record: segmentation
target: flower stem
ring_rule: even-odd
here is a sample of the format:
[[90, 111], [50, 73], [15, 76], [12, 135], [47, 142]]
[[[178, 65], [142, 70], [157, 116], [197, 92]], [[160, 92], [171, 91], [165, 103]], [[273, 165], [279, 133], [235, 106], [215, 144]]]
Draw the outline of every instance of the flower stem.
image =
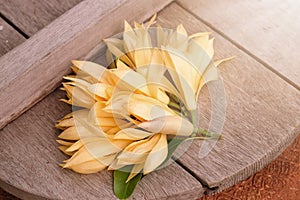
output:
[[200, 134], [201, 135], [200, 137], [204, 137], [208, 139], [221, 139], [222, 135], [218, 133], [210, 132], [210, 131], [199, 128], [198, 128], [194, 130], [193, 134], [195, 137], [199, 137], [200, 136], [196, 136]]

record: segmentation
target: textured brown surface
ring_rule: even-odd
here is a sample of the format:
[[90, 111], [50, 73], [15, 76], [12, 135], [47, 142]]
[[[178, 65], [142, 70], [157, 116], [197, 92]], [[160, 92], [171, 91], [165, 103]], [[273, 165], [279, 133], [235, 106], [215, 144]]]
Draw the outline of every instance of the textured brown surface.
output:
[[13, 23], [28, 36], [31, 36], [58, 17], [68, 10], [73, 7], [77, 4], [83, 0], [62, 0], [64, 1], [58, 0], [0, 0], [0, 12], [9, 20]]
[[26, 40], [23, 36], [16, 31], [8, 24], [1, 18], [0, 19], [0, 56], [4, 55], [4, 54], [12, 49], [16, 46], [20, 44], [24, 41]]

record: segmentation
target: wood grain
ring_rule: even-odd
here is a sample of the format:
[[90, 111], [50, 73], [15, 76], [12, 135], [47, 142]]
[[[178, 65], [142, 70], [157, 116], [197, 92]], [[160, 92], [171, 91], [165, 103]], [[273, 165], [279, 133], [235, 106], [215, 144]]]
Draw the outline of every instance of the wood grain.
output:
[[[96, 174], [86, 175], [81, 175], [68, 170], [65, 170], [58, 166], [59, 162], [68, 158], [58, 150], [56, 141], [59, 130], [54, 128], [55, 121], [71, 111], [71, 107], [57, 100], [66, 96], [62, 91], [57, 90], [29, 110], [17, 119], [5, 127], [0, 133], [0, 147], [1, 151], [0, 158], [0, 186], [20, 198], [25, 199], [39, 199], [43, 198], [52, 199], [115, 199], [112, 190], [112, 173], [106, 170]], [[201, 197], [204, 191], [200, 183], [177, 164], [173, 163], [172, 165], [146, 176], [137, 187], [132, 199], [195, 199]]]
[[[200, 141], [195, 141], [191, 148], [177, 161], [191, 172], [206, 185], [214, 191], [226, 188], [246, 178], [261, 169], [268, 163], [277, 157], [293, 140], [300, 131], [300, 92], [275, 74], [271, 72], [258, 62], [218, 34], [212, 33], [215, 38], [215, 53], [217, 58], [225, 58], [233, 55], [238, 56], [233, 61], [226, 63], [218, 68], [223, 78], [227, 99], [227, 106], [225, 123], [223, 129], [223, 139], [220, 140], [207, 156], [203, 158], [199, 158], [199, 151], [204, 142]], [[174, 27], [175, 24], [184, 23], [189, 33], [194, 33], [200, 31], [208, 31], [212, 32], [212, 30], [192, 15], [187, 12], [178, 5], [173, 3], [161, 12], [158, 18], [158, 22], [164, 27]], [[201, 94], [199, 106], [200, 108], [200, 124], [203, 128], [207, 128], [209, 124], [210, 114], [210, 100], [208, 90], [204, 89]]]
[[41, 1], [33, 0], [0, 0], [0, 12], [13, 23], [28, 36], [31, 36], [44, 27], [68, 10], [75, 6], [77, 4], [83, 0], [66, 0], [62, 1], [58, 0], [45, 0]]
[[299, 50], [300, 42], [299, 38], [300, 28], [300, 17], [299, 13], [300, 5], [300, 1], [288, 0], [284, 1], [276, 0], [229, 0], [225, 1], [221, 0], [213, 0], [209, 1], [203, 0], [179, 0], [181, 5], [221, 32], [241, 47], [283, 78], [300, 90], [300, 55]]
[[1, 18], [0, 19], [0, 57], [13, 48], [21, 43], [26, 40], [24, 37], [15, 30]]
[[[14, 119], [57, 87], [63, 76], [69, 72], [70, 59], [80, 59], [92, 49], [96, 44], [100, 43], [102, 39], [120, 31], [124, 20], [132, 21], [133, 19], [144, 20], [149, 17], [169, 3], [171, 0], [164, 1], [162, 0], [143, 1], [125, 0], [106, 1], [104, 0], [85, 0], [70, 10], [22, 44], [0, 58], [1, 67], [0, 70], [0, 103], [1, 107], [0, 112], [0, 128], [4, 127], [7, 123]], [[128, 12], [128, 10], [135, 10], [135, 12]]]

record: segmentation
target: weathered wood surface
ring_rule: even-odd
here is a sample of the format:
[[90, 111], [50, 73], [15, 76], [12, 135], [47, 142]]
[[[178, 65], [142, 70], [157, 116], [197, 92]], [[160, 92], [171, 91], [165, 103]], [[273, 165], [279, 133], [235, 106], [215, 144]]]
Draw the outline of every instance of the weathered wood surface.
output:
[[0, 0], [0, 12], [8, 19], [13, 23], [22, 31], [28, 36], [31, 36], [44, 27], [68, 10], [75, 6], [77, 4], [83, 0], [42, 0], [44, 1], [36, 0]]
[[0, 57], [13, 48], [21, 43], [26, 40], [23, 36], [16, 31], [8, 24], [1, 18], [0, 19]]
[[[0, 128], [4, 127], [7, 123], [14, 119], [57, 87], [63, 76], [69, 72], [70, 59], [80, 59], [92, 49], [96, 44], [100, 43], [102, 39], [120, 31], [124, 20], [132, 21], [133, 19], [144, 20], [148, 18], [156, 12], [161, 9], [172, 0], [152, 0], [151, 2], [144, 0], [139, 1], [129, 0], [117, 0], [113, 1], [97, 0], [85, 0], [63, 15], [13, 50], [9, 52], [0, 58], [1, 67], [0, 70], [0, 103], [1, 107], [0, 112]], [[135, 12], [128, 12], [128, 10], [135, 10]], [[18, 95], [22, 91], [22, 95]]]
[[[1, 151], [0, 158], [0, 186], [18, 197], [28, 199], [39, 199], [43, 197], [51, 199], [115, 199], [112, 190], [112, 173], [106, 170], [96, 174], [86, 175], [81, 175], [68, 170], [65, 170], [58, 166], [59, 162], [68, 158], [58, 150], [56, 141], [59, 131], [54, 128], [55, 121], [71, 111], [71, 107], [57, 100], [66, 96], [62, 91], [57, 90], [29, 110], [17, 119], [5, 127], [0, 133], [0, 147]], [[137, 187], [132, 199], [195, 199], [201, 196], [204, 191], [200, 183], [177, 164], [175, 163], [165, 168], [153, 173], [145, 177]]]
[[284, 1], [276, 0], [245, 0], [241, 1], [237, 0], [187, 0], [179, 0], [180, 4], [219, 31], [241, 48], [264, 64], [298, 89], [300, 89], [300, 54], [299, 50], [300, 42], [299, 38], [300, 28], [300, 17], [299, 13], [300, 5], [300, 1], [288, 0]]
[[[219, 141], [209, 154], [203, 158], [199, 158], [200, 147], [204, 143], [200, 141], [195, 141], [191, 148], [179, 159], [179, 163], [192, 171], [193, 175], [202, 180], [202, 183], [214, 189], [219, 190], [226, 188], [246, 178], [261, 169], [283, 151], [293, 140], [300, 131], [300, 92], [251, 57], [218, 34], [212, 33], [215, 38], [215, 53], [217, 58], [225, 58], [234, 55], [238, 57], [218, 68], [223, 78], [227, 99], [227, 107], [225, 123], [223, 129], [223, 139]], [[161, 12], [158, 18], [158, 22], [164, 27], [173, 27], [179, 23], [184, 23], [189, 33], [194, 33], [200, 31], [208, 31], [213, 32], [211, 29], [182, 8], [178, 4], [173, 3]], [[203, 90], [200, 99], [200, 123], [204, 128], [208, 127], [210, 112], [210, 102], [209, 95], [207, 90]]]

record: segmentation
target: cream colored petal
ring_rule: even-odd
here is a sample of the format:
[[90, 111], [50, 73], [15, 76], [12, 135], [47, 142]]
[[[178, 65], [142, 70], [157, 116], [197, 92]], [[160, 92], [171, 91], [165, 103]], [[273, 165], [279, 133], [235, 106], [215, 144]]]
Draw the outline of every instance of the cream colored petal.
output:
[[78, 173], [85, 174], [97, 173], [97, 172], [101, 171], [107, 167], [107, 166], [102, 164], [102, 163], [97, 160], [91, 160], [91, 161], [80, 163], [80, 164], [67, 167], [63, 167], [65, 168], [69, 168]]
[[103, 138], [109, 137], [98, 127], [100, 126], [95, 125], [91, 119], [89, 117], [89, 111], [87, 110], [83, 110], [80, 112], [75, 112], [73, 116], [76, 122], [77, 131], [81, 138], [83, 137], [92, 136], [105, 137]]
[[66, 82], [69, 83], [71, 85], [80, 87], [82, 89], [86, 90], [91, 84], [88, 82], [82, 79], [74, 77], [69, 75], [70, 76], [64, 76], [64, 79], [71, 81], [72, 82]]
[[118, 132], [114, 137], [114, 139], [118, 139], [135, 140], [139, 140], [150, 136], [154, 134], [146, 131], [145, 131], [134, 128], [125, 128], [127, 129], [123, 129]]
[[105, 105], [106, 107], [105, 103], [101, 102], [96, 102], [90, 110], [88, 115], [88, 119], [91, 123], [96, 124], [97, 124], [99, 119], [97, 118], [111, 118], [116, 116], [111, 115], [113, 114], [105, 111], [104, 112]]
[[72, 127], [68, 128], [61, 133], [58, 137], [65, 140], [79, 140], [80, 138], [76, 127]]
[[144, 168], [143, 169], [143, 173], [146, 174], [147, 174], [153, 171], [167, 158], [168, 152], [168, 146], [167, 139], [166, 135], [160, 134], [160, 138], [156, 145], [154, 147], [149, 154], [145, 162]]
[[[194, 67], [190, 65], [187, 65], [187, 63], [181, 60], [183, 60], [183, 59], [177, 55], [175, 55], [175, 50], [173, 48], [172, 50], [164, 49], [163, 53], [166, 63], [169, 68], [168, 71], [172, 78], [178, 90], [180, 95], [179, 96], [183, 101], [183, 102], [189, 110], [195, 110], [197, 105], [196, 104], [196, 93], [195, 89], [196, 89], [195, 81], [197, 75], [198, 75]], [[176, 53], [179, 53], [178, 50]]]
[[133, 142], [126, 147], [120, 154], [117, 158], [118, 162], [118, 164], [127, 164], [125, 165], [134, 164], [143, 163], [148, 155], [148, 154], [153, 148], [157, 143], [160, 137], [160, 134], [156, 134], [156, 135], [150, 137], [146, 139], [141, 140], [134, 142]]
[[168, 31], [163, 29], [162, 27], [158, 26], [156, 30], [157, 30], [156, 33], [157, 37], [156, 35], [157, 39], [157, 47], [166, 46], [168, 42], [169, 37], [169, 33]]
[[67, 94], [71, 101], [73, 105], [86, 108], [91, 108], [93, 105], [95, 101], [93, 97], [92, 97], [88, 91], [80, 89], [79, 87], [75, 87], [70, 85], [66, 83], [63, 83], [63, 85], [66, 90]]
[[208, 43], [207, 50], [206, 51], [210, 58], [212, 58], [214, 54], [214, 47], [213, 49], [214, 42], [214, 38], [213, 38], [209, 40]]
[[129, 176], [128, 177], [126, 181], [126, 183], [128, 182], [138, 174], [141, 172], [144, 166], [144, 163], [140, 164], [138, 164], [134, 165]]
[[114, 135], [121, 130], [120, 127], [116, 126], [116, 127], [111, 128], [105, 132], [109, 135]]
[[67, 128], [75, 125], [74, 119], [72, 118], [65, 118], [67, 119], [63, 119], [60, 121], [55, 125], [57, 129], [58, 128], [63, 130]]
[[90, 93], [91, 92], [93, 94], [98, 96], [106, 100], [109, 98], [109, 97], [106, 91], [107, 88], [112, 87], [104, 83], [95, 83], [97, 84], [90, 85], [88, 89]]
[[155, 23], [155, 20], [157, 16], [157, 13], [155, 13], [149, 21], [146, 26], [148, 28]]
[[191, 135], [194, 129], [193, 124], [191, 123], [187, 120], [181, 117], [177, 116], [167, 116], [165, 117], [157, 118], [151, 121], [144, 122], [139, 124], [138, 126], [150, 132], [174, 135], [187, 136]]
[[72, 156], [73, 154], [73, 152], [68, 152], [65, 150], [69, 147], [65, 146], [60, 146], [58, 147], [59, 149], [60, 150], [67, 155]]
[[129, 113], [140, 119], [147, 120], [151, 120], [160, 117], [171, 115], [176, 115], [168, 106], [153, 98], [146, 96], [138, 94], [134, 94], [130, 97], [129, 102], [128, 109]]
[[104, 74], [106, 70], [106, 68], [98, 64], [88, 61], [83, 61], [73, 60], [72, 63], [82, 71], [88, 74], [92, 77], [97, 80], [100, 80]]
[[116, 87], [122, 90], [132, 91], [138, 90], [146, 94], [149, 94], [148, 88], [144, 86], [146, 86], [147, 85], [146, 80], [143, 76], [139, 74], [134, 71], [129, 69], [130, 70], [113, 70], [111, 71], [116, 83]]
[[121, 149], [120, 147], [114, 144], [110, 141], [102, 138], [94, 138], [94, 142], [85, 143], [83, 148], [79, 149], [69, 160], [66, 164], [65, 167], [67, 167], [77, 165], [81, 163], [93, 160], [97, 160], [101, 161], [101, 163], [108, 166], [111, 162], [103, 162], [107, 160], [103, 160], [102, 158], [119, 152]]
[[59, 143], [61, 145], [68, 147], [74, 144], [73, 142], [70, 142], [62, 140], [56, 140], [58, 144]]
[[182, 35], [187, 36], [187, 33], [183, 25], [181, 24], [180, 23], [177, 27], [177, 33], [181, 34]]
[[66, 150], [67, 152], [71, 152], [79, 150], [82, 146], [83, 147], [84, 144], [83, 143], [81, 140], [79, 140], [76, 142], [67, 149]]
[[120, 40], [116, 38], [108, 38], [110, 39], [105, 39], [104, 41], [106, 44], [108, 48], [112, 53], [113, 54], [118, 58], [124, 62], [128, 65], [132, 67], [134, 67], [135, 66], [131, 59], [131, 58], [126, 55], [126, 52], [124, 52], [124, 47], [123, 49], [124, 44], [123, 41]]
[[127, 165], [123, 164], [118, 164], [118, 160], [115, 160], [109, 165], [108, 170], [117, 170]]

